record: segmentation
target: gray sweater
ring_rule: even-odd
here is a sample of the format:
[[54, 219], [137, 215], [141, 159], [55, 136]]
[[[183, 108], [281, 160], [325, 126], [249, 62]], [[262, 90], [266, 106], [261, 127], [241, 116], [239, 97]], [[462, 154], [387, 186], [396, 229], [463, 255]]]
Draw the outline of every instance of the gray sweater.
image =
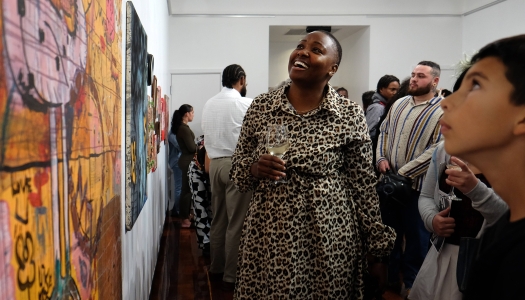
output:
[[[432, 224], [433, 218], [439, 212], [438, 208], [440, 199], [438, 179], [439, 181], [439, 164], [447, 162], [450, 156], [444, 151], [444, 143], [440, 142], [432, 155], [432, 159], [423, 184], [418, 204], [419, 208], [420, 214], [427, 230], [434, 233]], [[470, 192], [463, 194], [472, 200], [472, 207], [481, 213], [485, 220], [482, 229], [495, 223], [508, 209], [507, 204], [490, 188], [480, 181]]]
[[365, 114], [367, 125], [369, 129], [369, 133], [372, 140], [378, 135], [378, 128], [376, 128], [382, 115], [383, 115], [384, 111], [387, 101], [383, 96], [376, 92], [372, 97], [372, 104], [369, 105]]

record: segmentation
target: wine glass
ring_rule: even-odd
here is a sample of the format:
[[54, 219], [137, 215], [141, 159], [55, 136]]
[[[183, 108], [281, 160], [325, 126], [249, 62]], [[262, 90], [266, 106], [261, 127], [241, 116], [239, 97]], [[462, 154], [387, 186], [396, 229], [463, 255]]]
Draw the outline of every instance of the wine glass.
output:
[[[271, 155], [276, 156], [282, 159], [283, 156], [289, 148], [290, 146], [287, 127], [286, 125], [269, 125], [267, 133], [267, 150]], [[275, 181], [274, 184], [281, 183], [286, 183], [286, 178], [280, 178], [280, 180]]]
[[[461, 167], [452, 161], [452, 156], [450, 156], [447, 162], [446, 167], [448, 169], [456, 170], [461, 171]], [[448, 195], [451, 201], [461, 201], [462, 199], [456, 196], [454, 192], [454, 187], [452, 186], [451, 185], [451, 189]]]

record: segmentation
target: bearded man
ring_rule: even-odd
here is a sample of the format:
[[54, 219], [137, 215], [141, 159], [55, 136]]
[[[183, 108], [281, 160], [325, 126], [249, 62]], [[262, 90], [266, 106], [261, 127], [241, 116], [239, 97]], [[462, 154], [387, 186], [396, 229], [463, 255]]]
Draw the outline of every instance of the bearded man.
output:
[[[427, 253], [430, 234], [425, 228], [418, 209], [418, 200], [433, 151], [442, 138], [439, 122], [443, 112], [440, 107], [441, 97], [434, 97], [440, 74], [440, 65], [430, 61], [420, 61], [411, 74], [408, 95], [393, 104], [380, 128], [377, 150], [377, 169], [384, 174], [388, 170], [411, 179], [413, 183], [409, 204], [405, 207], [401, 208], [386, 201], [381, 201], [381, 210], [383, 222], [396, 230], [397, 236], [395, 246], [390, 256], [389, 269], [389, 283], [394, 286], [401, 287], [399, 272], [403, 271], [404, 294], [408, 294], [415, 278]], [[402, 245], [404, 235], [406, 244], [402, 254]]]

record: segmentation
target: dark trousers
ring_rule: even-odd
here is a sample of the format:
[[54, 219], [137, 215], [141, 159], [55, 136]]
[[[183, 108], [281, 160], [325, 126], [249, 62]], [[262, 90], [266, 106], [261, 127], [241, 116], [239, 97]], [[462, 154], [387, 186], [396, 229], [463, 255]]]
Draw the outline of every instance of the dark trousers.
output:
[[188, 219], [190, 215], [191, 204], [192, 200], [192, 194], [190, 189], [188, 173], [189, 165], [193, 159], [187, 157], [181, 156], [178, 163], [180, 169], [182, 173], [182, 178], [181, 182], [182, 184], [180, 198], [180, 210], [179, 214], [180, 218], [184, 219]]
[[[425, 228], [418, 209], [418, 201], [420, 192], [412, 189], [411, 198], [408, 207], [400, 207], [391, 203], [386, 199], [381, 199], [381, 214], [384, 223], [394, 229], [397, 235], [394, 248], [390, 256], [389, 270], [388, 279], [390, 283], [394, 283], [399, 282], [399, 274], [402, 270], [403, 280], [406, 288], [411, 288], [428, 251], [430, 234]], [[402, 248], [403, 244], [403, 236], [406, 241], [404, 252]]]

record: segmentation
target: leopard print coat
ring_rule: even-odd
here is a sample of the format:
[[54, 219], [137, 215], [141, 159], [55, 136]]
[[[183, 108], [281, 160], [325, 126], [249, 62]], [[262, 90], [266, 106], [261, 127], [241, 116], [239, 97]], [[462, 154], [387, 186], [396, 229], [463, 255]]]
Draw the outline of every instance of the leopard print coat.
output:
[[[240, 191], [255, 190], [244, 224], [239, 253], [235, 299], [363, 299], [363, 274], [366, 269], [366, 252], [380, 257], [388, 255], [394, 244], [395, 232], [382, 223], [375, 186], [377, 181], [372, 164], [372, 148], [364, 115], [360, 106], [350, 100], [340, 97], [329, 84], [326, 88], [326, 95], [319, 108], [302, 115], [297, 113], [285, 96], [289, 84], [272, 92], [263, 94], [255, 98], [245, 117], [235, 153], [232, 159], [231, 177]], [[291, 147], [283, 157], [286, 162], [287, 183], [276, 184], [268, 179], [258, 180], [250, 175], [250, 166], [259, 159], [260, 155], [268, 153], [265, 146], [267, 125], [280, 123], [288, 125]]]

